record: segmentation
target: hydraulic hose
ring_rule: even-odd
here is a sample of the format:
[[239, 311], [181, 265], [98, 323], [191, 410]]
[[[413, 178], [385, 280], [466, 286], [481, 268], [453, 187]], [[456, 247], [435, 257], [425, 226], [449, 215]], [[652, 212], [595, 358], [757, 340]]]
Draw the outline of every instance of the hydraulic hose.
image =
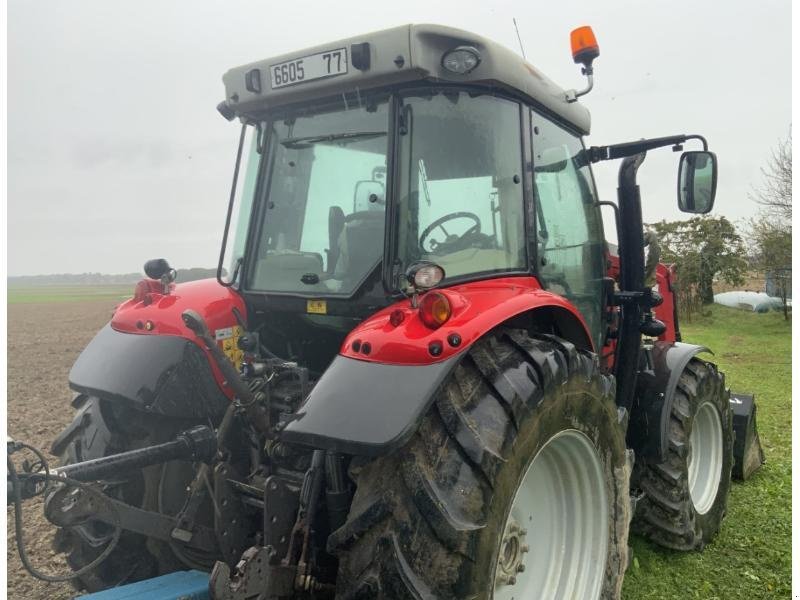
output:
[[[17, 549], [23, 565], [34, 577], [51, 582], [62, 582], [76, 578], [92, 570], [110, 555], [119, 541], [122, 531], [118, 509], [104, 494], [87, 483], [101, 479], [128, 469], [140, 468], [177, 459], [209, 461], [217, 451], [216, 438], [212, 430], [205, 426], [197, 426], [179, 433], [174, 440], [165, 443], [51, 469], [42, 452], [30, 445], [20, 442], [9, 442], [7, 460], [8, 478], [10, 486], [10, 499], [14, 505], [15, 528]], [[112, 525], [115, 529], [112, 539], [102, 553], [87, 565], [69, 575], [63, 576], [48, 575], [39, 571], [30, 563], [25, 547], [22, 523], [22, 500], [48, 493], [53, 483], [77, 488], [110, 507]], [[18, 473], [11, 456], [15, 452], [24, 449], [32, 452], [38, 460], [34, 468], [39, 468], [38, 472]]]
[[[43, 473], [29, 473], [19, 474], [12, 461], [10, 448], [7, 458], [8, 475], [13, 489], [14, 521], [16, 544], [19, 556], [24, 568], [33, 576], [41, 580], [49, 582], [64, 582], [80, 577], [95, 568], [105, 560], [117, 546], [123, 529], [119, 525], [119, 516], [113, 503], [108, 502], [104, 495], [87, 484], [65, 476], [60, 476], [53, 475], [43, 454], [37, 448], [21, 442], [13, 442], [13, 450], [26, 449], [36, 455]], [[102, 553], [90, 563], [68, 575], [51, 575], [41, 572], [32, 565], [25, 549], [24, 534], [22, 524], [22, 482], [34, 484], [44, 483], [44, 487], [36, 495], [46, 493], [52, 483], [58, 483], [78, 488], [103, 502], [108, 503], [114, 516], [114, 535]]]

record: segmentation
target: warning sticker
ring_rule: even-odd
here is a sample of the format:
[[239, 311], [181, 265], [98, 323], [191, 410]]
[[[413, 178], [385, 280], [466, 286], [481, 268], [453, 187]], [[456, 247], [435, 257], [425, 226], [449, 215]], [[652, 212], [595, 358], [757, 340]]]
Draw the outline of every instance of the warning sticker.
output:
[[325, 300], [307, 300], [307, 314], [327, 314], [327, 304]]
[[244, 358], [242, 350], [238, 346], [238, 340], [244, 330], [239, 326], [232, 327], [216, 330], [215, 335], [216, 340], [225, 355], [231, 360], [234, 365], [238, 367]]

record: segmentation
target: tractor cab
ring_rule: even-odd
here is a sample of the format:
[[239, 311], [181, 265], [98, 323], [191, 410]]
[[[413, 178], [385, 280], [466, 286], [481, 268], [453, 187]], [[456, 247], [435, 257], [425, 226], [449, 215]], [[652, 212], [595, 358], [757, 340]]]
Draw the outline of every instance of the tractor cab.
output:
[[589, 113], [516, 53], [473, 34], [440, 26], [408, 25], [231, 69], [224, 77], [227, 98], [218, 108], [225, 117], [243, 122], [244, 172], [233, 206], [239, 217], [224, 263], [235, 276], [230, 281], [271, 323], [273, 344], [282, 338], [282, 328], [290, 323], [297, 348], [297, 331], [306, 331], [308, 340], [325, 330], [336, 342], [324, 352], [318, 342], [308, 360], [322, 367], [332, 359], [344, 334], [367, 316], [414, 291], [408, 274], [424, 264], [436, 265], [434, 285], [445, 286], [503, 276], [529, 276], [535, 274], [580, 305], [591, 328], [594, 343], [602, 343], [600, 320], [604, 238], [594, 185], [580, 136], [589, 132]]

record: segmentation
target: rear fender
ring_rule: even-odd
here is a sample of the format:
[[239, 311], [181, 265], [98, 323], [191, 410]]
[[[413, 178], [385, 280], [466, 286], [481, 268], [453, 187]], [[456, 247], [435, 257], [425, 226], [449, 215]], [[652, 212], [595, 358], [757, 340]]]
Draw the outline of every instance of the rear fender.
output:
[[389, 453], [403, 446], [411, 437], [429, 408], [438, 389], [466, 353], [462, 352], [442, 361], [427, 365], [396, 365], [362, 361], [338, 355], [316, 384], [298, 414], [298, 418], [289, 423], [280, 437], [285, 441], [341, 453], [374, 457]]
[[159, 415], [191, 419], [217, 418], [225, 409], [229, 401], [215, 379], [206, 354], [195, 342], [181, 336], [163, 335], [141, 335], [119, 332], [109, 324], [102, 329], [82, 352], [70, 371], [69, 384], [74, 391], [112, 403], [123, 403], [132, 408]]
[[[453, 316], [441, 329], [431, 330], [420, 322], [417, 311], [406, 299], [377, 313], [360, 325], [345, 339], [341, 351], [314, 387], [298, 414], [298, 418], [287, 425], [282, 434], [285, 441], [348, 454], [374, 456], [390, 453], [404, 445], [417, 429], [432, 403], [439, 388], [464, 357], [473, 343], [501, 324], [536, 329], [538, 325], [553, 325], [579, 347], [591, 350], [591, 338], [583, 320], [575, 307], [565, 299], [543, 290], [532, 277], [519, 277], [476, 282], [442, 290], [453, 306]], [[399, 325], [392, 325], [390, 318], [395, 311], [404, 314]], [[430, 345], [437, 341], [443, 349], [437, 357], [431, 354]]]
[[628, 429], [628, 444], [635, 452], [637, 457], [643, 457], [655, 462], [663, 462], [667, 458], [669, 421], [680, 375], [693, 357], [704, 352], [712, 353], [707, 347], [677, 342], [656, 341], [652, 346], [645, 346], [642, 353], [643, 366], [637, 379], [637, 391]]
[[181, 317], [184, 310], [192, 309], [201, 314], [226, 355], [235, 363], [242, 359], [236, 342], [241, 330], [234, 313], [234, 308], [245, 318], [246, 312], [243, 300], [235, 291], [218, 284], [216, 280], [209, 279], [175, 285], [168, 294], [149, 291], [124, 302], [116, 308], [110, 323], [100, 331], [79, 356], [72, 368], [69, 378], [70, 387], [77, 392], [112, 402], [123, 402], [135, 409], [164, 416], [197, 419], [217, 418], [225, 409], [232, 391], [209, 352], [197, 342], [195, 334], [187, 328]]
[[[446, 296], [451, 306], [451, 316], [439, 329], [431, 329], [424, 324], [410, 299], [404, 299], [377, 312], [352, 331], [345, 339], [340, 350], [341, 355], [368, 362], [402, 365], [427, 365], [446, 360], [464, 350], [492, 329], [513, 319], [519, 319], [521, 328], [535, 314], [546, 323], [557, 327], [560, 334], [580, 348], [594, 351], [589, 330], [579, 310], [567, 299], [544, 289], [535, 278], [526, 276], [490, 279], [434, 290], [428, 293], [440, 293]], [[432, 344], [440, 344], [441, 353], [431, 353]]]

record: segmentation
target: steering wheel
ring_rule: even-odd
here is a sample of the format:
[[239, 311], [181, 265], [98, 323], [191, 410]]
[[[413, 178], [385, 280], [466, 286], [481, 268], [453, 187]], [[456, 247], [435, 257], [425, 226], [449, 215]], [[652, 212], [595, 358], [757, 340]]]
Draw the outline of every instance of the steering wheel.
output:
[[[437, 219], [428, 225], [423, 231], [420, 236], [419, 243], [421, 248], [427, 253], [432, 253], [439, 247], [453, 244], [459, 240], [474, 236], [480, 233], [481, 229], [481, 222], [479, 217], [474, 213], [465, 211], [461, 211], [445, 215]], [[445, 223], [460, 218], [468, 218], [476, 223], [465, 232], [459, 236], [448, 233], [444, 226]], [[445, 234], [445, 239], [442, 243], [435, 240], [431, 240], [430, 249], [426, 248], [425, 243], [432, 232], [438, 228]]]

